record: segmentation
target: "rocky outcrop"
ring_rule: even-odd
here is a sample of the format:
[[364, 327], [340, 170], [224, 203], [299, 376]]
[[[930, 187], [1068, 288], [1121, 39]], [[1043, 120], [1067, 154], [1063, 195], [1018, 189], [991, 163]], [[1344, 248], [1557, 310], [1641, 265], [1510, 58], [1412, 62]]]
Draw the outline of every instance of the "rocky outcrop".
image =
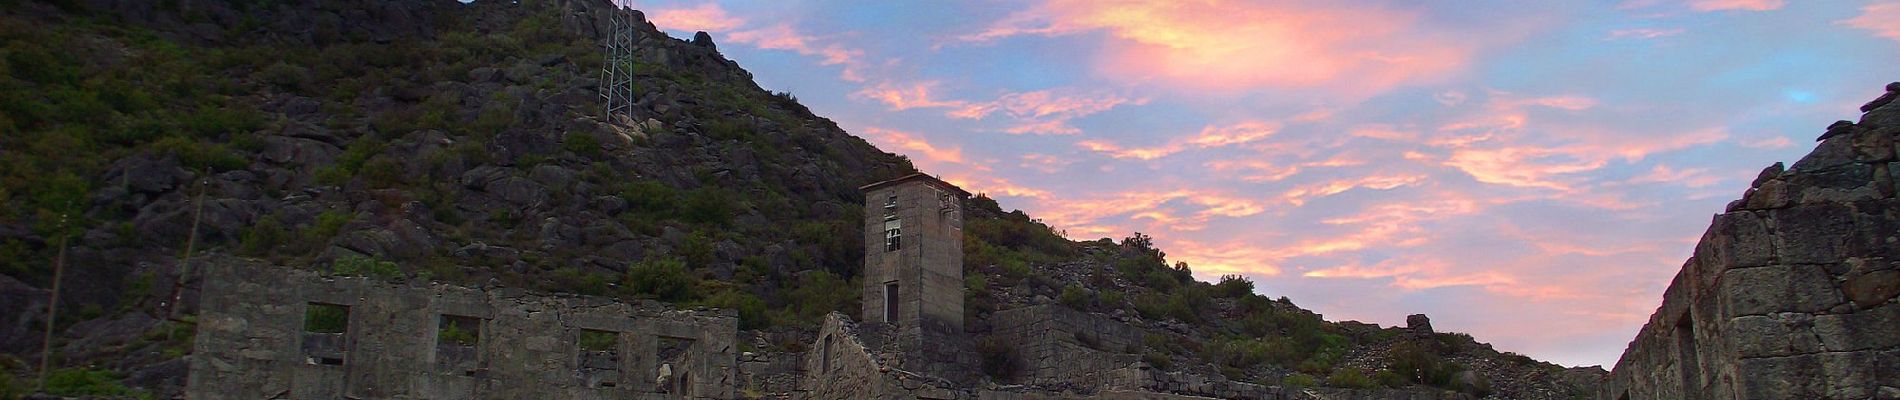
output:
[[1900, 105], [1891, 102], [1900, 92], [1900, 82], [1862, 109], [1867, 112], [1858, 123], [1832, 125], [1812, 152], [1786, 169], [1779, 163], [1764, 170], [1741, 199], [1730, 203], [1725, 213], [1716, 216], [1689, 259], [1665, 291], [1662, 304], [1627, 349], [1599, 392], [1599, 399], [1900, 399], [1900, 293], [1900, 199], [1896, 198], [1895, 183], [1900, 167]]

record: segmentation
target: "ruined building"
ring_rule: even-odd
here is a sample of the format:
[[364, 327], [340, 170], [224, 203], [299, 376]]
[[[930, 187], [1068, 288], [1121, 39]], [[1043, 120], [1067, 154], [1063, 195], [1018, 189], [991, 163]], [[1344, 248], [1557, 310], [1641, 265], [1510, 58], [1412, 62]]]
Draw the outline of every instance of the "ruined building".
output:
[[477, 289], [438, 284], [394, 283], [359, 277], [325, 277], [309, 271], [222, 262], [206, 272], [200, 303], [199, 325], [185, 397], [193, 399], [567, 399], [735, 398], [736, 316], [730, 312], [673, 311], [657, 304], [621, 302], [597, 297], [537, 294], [508, 288]]
[[1896, 181], [1900, 181], [1900, 129], [1900, 83], [1889, 84], [1885, 95], [1861, 108], [1866, 113], [1857, 124], [1843, 120], [1830, 126], [1815, 150], [1786, 169], [1779, 163], [1763, 171], [1744, 195], [1716, 217], [1666, 291], [1661, 305], [1628, 347], [1597, 395], [1602, 400], [1649, 399], [1900, 399], [1900, 269], [1900, 198], [1896, 198]]

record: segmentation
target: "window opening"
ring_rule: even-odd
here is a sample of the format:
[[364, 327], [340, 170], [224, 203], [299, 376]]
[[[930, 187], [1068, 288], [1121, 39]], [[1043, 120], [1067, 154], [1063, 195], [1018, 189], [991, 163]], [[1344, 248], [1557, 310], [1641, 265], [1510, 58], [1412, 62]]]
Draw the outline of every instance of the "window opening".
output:
[[884, 297], [885, 299], [884, 318], [886, 322], [894, 323], [898, 320], [899, 294], [899, 288], [897, 282], [890, 282], [885, 284]]
[[303, 328], [301, 348], [307, 364], [340, 366], [344, 364], [347, 352], [346, 341], [349, 319], [349, 306], [320, 303], [308, 303]]

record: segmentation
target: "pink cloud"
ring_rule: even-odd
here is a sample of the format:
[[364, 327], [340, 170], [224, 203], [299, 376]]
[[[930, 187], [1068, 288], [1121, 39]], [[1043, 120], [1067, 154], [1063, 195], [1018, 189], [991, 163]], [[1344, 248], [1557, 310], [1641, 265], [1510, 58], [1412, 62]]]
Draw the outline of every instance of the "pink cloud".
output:
[[1386, 190], [1419, 184], [1427, 180], [1426, 175], [1409, 174], [1405, 175], [1373, 175], [1347, 179], [1339, 179], [1296, 187], [1281, 194], [1281, 199], [1294, 206], [1301, 206], [1311, 199], [1339, 194], [1353, 189]]
[[864, 50], [858, 49], [850, 49], [839, 44], [819, 44], [819, 39], [794, 30], [788, 25], [774, 25], [766, 28], [752, 28], [729, 33], [726, 39], [737, 44], [749, 44], [762, 49], [783, 49], [811, 57], [819, 57], [819, 64], [839, 64], [844, 67], [839, 76], [848, 82], [864, 82], [863, 69]]
[[1882, 2], [1863, 6], [1861, 15], [1845, 20], [1837, 21], [1837, 23], [1868, 31], [1880, 37], [1896, 40], [1900, 40], [1900, 2]]
[[1755, 11], [1767, 11], [1779, 9], [1786, 5], [1786, 0], [1692, 0], [1689, 4], [1691, 8], [1697, 11], [1717, 11], [1732, 10]]
[[1692, 188], [1700, 188], [1712, 186], [1723, 182], [1725, 178], [1711, 173], [1708, 168], [1697, 168], [1677, 169], [1665, 165], [1657, 164], [1648, 172], [1626, 182], [1633, 184], [1677, 184]]
[[967, 102], [952, 100], [938, 100], [932, 95], [939, 82], [931, 81], [904, 85], [886, 82], [864, 88], [852, 94], [852, 97], [875, 100], [885, 103], [894, 111], [899, 111], [917, 108], [963, 107]]
[[685, 31], [702, 31], [713, 32], [728, 31], [745, 25], [746, 20], [730, 15], [716, 3], [704, 3], [694, 7], [675, 9], [654, 9], [647, 12], [648, 17], [656, 26]]
[[1076, 142], [1077, 147], [1119, 159], [1151, 160], [1168, 156], [1193, 148], [1205, 149], [1245, 144], [1260, 141], [1276, 133], [1280, 128], [1280, 123], [1261, 121], [1245, 121], [1223, 126], [1209, 125], [1202, 128], [1198, 133], [1181, 139], [1173, 140], [1166, 144], [1152, 147], [1124, 147], [1105, 140], [1087, 140]]
[[1456, 40], [1421, 26], [1413, 13], [1382, 8], [1212, 1], [1189, 7], [1175, 1], [1159, 0], [1100, 1], [1052, 0], [1026, 11], [1016, 13], [981, 32], [960, 37], [965, 41], [984, 42], [1020, 35], [1062, 36], [1093, 32], [1107, 33], [1106, 53], [1096, 67], [1114, 78], [1138, 80], [1158, 79], [1189, 85], [1198, 90], [1231, 90], [1264, 87], [1332, 87], [1359, 94], [1376, 92], [1397, 85], [1436, 80], [1463, 69], [1474, 50], [1471, 40]]

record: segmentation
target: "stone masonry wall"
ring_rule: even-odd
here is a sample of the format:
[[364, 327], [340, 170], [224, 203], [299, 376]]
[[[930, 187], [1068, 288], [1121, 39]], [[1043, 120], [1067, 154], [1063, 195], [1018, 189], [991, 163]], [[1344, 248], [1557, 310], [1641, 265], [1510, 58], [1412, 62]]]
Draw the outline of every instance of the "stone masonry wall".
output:
[[1815, 150], [1784, 171], [1780, 163], [1763, 171], [1746, 194], [1717, 216], [1665, 293], [1660, 307], [1630, 344], [1599, 392], [1599, 399], [1900, 399], [1900, 279], [1900, 203], [1893, 184], [1900, 179], [1900, 146], [1900, 105], [1891, 101], [1900, 94], [1900, 83], [1888, 86], [1888, 93], [1866, 107], [1860, 123], [1838, 122], [1830, 127]]
[[[208, 263], [187, 390], [188, 398], [209, 400], [285, 398], [300, 399], [372, 398], [377, 399], [722, 399], [735, 397], [736, 319], [732, 312], [670, 311], [656, 304], [630, 304], [597, 297], [547, 295], [506, 288], [476, 289], [438, 284], [392, 283], [357, 277], [326, 277], [313, 272], [230, 260]], [[307, 309], [345, 306], [347, 325], [342, 333], [306, 332]], [[474, 339], [461, 342], [437, 339], [442, 320], [463, 320]], [[592, 339], [593, 351], [580, 347], [583, 334]], [[660, 382], [662, 365], [672, 373], [667, 382]]]
[[1143, 338], [1139, 330], [1116, 321], [1057, 305], [1038, 305], [999, 311], [990, 316], [994, 335], [1014, 346], [1016, 355], [1021, 362], [1023, 383], [1040, 386], [1068, 385], [1091, 390], [1107, 386], [1102, 372], [1128, 367], [1139, 361], [1139, 355], [1127, 349], [1140, 349]]
[[804, 399], [955, 399], [972, 397], [969, 393], [948, 389], [956, 386], [950, 382], [890, 367], [873, 354], [872, 346], [860, 341], [859, 327], [840, 314], [833, 313], [827, 316], [804, 360], [807, 374], [798, 397]]

